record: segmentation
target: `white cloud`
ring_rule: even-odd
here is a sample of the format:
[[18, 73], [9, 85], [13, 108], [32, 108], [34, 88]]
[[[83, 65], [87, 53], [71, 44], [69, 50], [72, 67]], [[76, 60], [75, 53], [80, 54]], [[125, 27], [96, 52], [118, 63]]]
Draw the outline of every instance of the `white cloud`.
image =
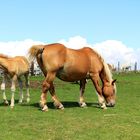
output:
[[[88, 46], [98, 51], [108, 64], [109, 63], [114, 64], [116, 67], [118, 63], [118, 61], [122, 64], [129, 64], [134, 65], [135, 62], [140, 62], [140, 56], [139, 58], [140, 50], [140, 49], [134, 50], [133, 48], [129, 48], [124, 44], [120, 41], [114, 40], [109, 40], [102, 42], [101, 42], [94, 44], [88, 44], [87, 40], [84, 38], [80, 36], [76, 36], [74, 37], [70, 37], [68, 41], [63, 39], [57, 42], [61, 43], [70, 48], [77, 49], [81, 48], [85, 46]], [[28, 40], [20, 41], [2, 42], [0, 42], [0, 53], [5, 54], [11, 56], [23, 55], [26, 56], [28, 50], [32, 45], [37, 44], [45, 44], [42, 42], [38, 41], [34, 41], [30, 39], [26, 39]]]
[[69, 48], [77, 49], [81, 48], [85, 46], [92, 46], [88, 44], [86, 39], [81, 37], [82, 36], [76, 36], [74, 37], [69, 38], [69, 40], [68, 41], [64, 40], [64, 39], [59, 41], [59, 43], [61, 43], [68, 47]]
[[136, 59], [135, 53], [133, 49], [131, 48], [129, 48], [124, 44], [120, 41], [112, 40], [109, 40], [99, 43], [93, 45], [93, 49], [94, 47], [105, 59], [108, 63], [119, 63], [117, 62], [131, 64], [135, 63]]
[[38, 41], [34, 41], [30, 39], [27, 39], [23, 41], [16, 41], [4, 42], [0, 42], [0, 53], [3, 54], [10, 56], [17, 56], [19, 55], [26, 56], [29, 48], [33, 45], [36, 44], [43, 44], [42, 42]]

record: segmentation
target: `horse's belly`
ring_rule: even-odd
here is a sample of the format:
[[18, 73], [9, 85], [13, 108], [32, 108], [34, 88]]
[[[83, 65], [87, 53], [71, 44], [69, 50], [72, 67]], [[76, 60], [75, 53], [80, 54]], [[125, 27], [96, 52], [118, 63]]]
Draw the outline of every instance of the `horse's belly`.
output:
[[75, 81], [80, 80], [84, 78], [86, 78], [88, 72], [87, 71], [85, 72], [75, 71], [71, 71], [67, 70], [67, 71], [63, 69], [62, 69], [58, 71], [56, 76], [60, 79], [64, 81], [72, 82]]

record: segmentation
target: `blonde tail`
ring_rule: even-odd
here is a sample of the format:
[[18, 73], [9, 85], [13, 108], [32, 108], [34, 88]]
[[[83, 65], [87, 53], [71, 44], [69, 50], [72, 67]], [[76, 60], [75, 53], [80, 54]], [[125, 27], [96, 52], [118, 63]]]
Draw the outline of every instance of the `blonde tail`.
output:
[[28, 58], [29, 62], [32, 62], [37, 56], [37, 55], [43, 51], [44, 45], [34, 45], [29, 49], [28, 54]]

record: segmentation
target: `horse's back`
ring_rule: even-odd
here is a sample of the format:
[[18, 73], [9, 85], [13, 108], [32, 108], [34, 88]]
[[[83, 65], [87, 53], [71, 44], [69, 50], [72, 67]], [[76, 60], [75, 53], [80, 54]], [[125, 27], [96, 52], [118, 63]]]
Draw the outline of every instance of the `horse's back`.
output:
[[14, 61], [18, 63], [18, 65], [22, 64], [28, 67], [29, 65], [29, 63], [26, 57], [22, 56], [17, 56], [12, 59], [16, 60]]
[[68, 68], [74, 68], [75, 66], [75, 69], [79, 69], [80, 71], [84, 70], [82, 71], [88, 71], [90, 67], [90, 58], [89, 58], [87, 53], [85, 52], [83, 48], [81, 49], [76, 50], [74, 49], [67, 49], [66, 64], [64, 64], [68, 66], [69, 65], [71, 66]]

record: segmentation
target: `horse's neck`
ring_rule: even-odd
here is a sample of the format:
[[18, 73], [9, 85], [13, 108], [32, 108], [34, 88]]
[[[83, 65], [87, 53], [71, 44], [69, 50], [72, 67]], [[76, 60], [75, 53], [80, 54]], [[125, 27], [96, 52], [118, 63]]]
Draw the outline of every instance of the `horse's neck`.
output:
[[112, 80], [112, 76], [110, 75], [111, 73], [110, 72], [108, 73], [109, 72], [105, 70], [105, 69], [103, 69], [100, 75], [100, 77], [102, 81], [103, 85], [110, 84]]
[[102, 72], [100, 75], [101, 80], [103, 84], [107, 82], [108, 80], [105, 74], [105, 73]]
[[7, 59], [5, 58], [0, 58], [0, 66], [1, 66], [5, 68], [9, 68], [8, 67], [9, 64]]

